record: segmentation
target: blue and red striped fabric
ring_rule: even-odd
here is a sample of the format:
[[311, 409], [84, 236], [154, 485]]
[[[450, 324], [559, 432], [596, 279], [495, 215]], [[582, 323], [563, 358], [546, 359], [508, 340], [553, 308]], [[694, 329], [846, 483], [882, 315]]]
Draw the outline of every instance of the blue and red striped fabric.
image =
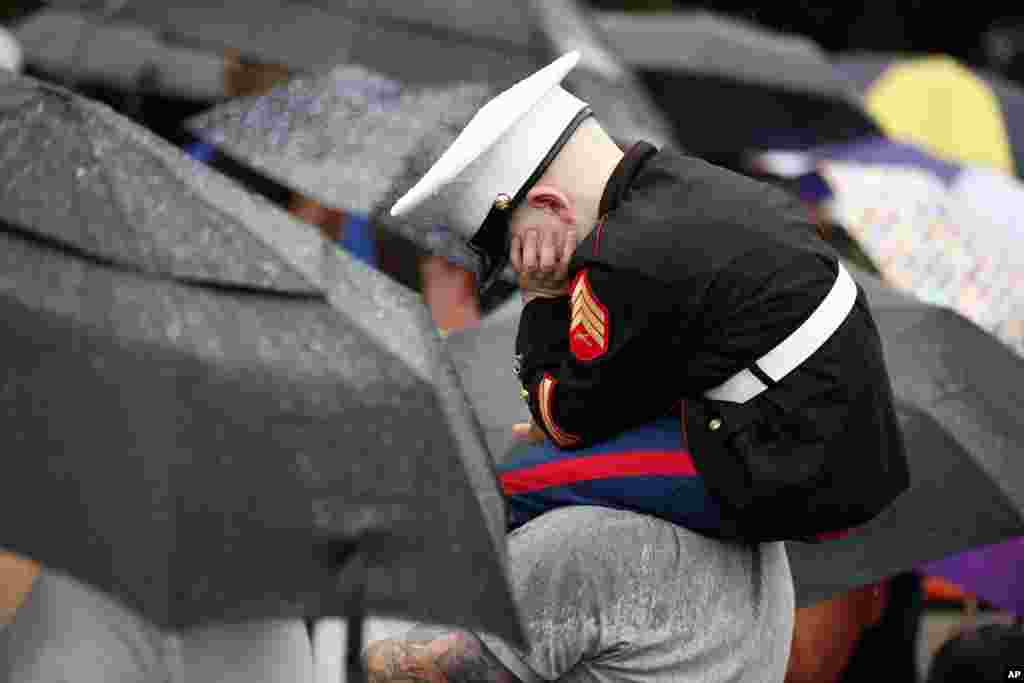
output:
[[685, 445], [678, 417], [665, 417], [592, 447], [571, 451], [560, 450], [549, 443], [518, 446], [497, 469], [506, 500], [510, 530], [551, 509], [568, 505], [595, 505], [632, 510], [665, 519], [706, 535], [717, 536], [722, 524], [721, 510], [706, 490]]

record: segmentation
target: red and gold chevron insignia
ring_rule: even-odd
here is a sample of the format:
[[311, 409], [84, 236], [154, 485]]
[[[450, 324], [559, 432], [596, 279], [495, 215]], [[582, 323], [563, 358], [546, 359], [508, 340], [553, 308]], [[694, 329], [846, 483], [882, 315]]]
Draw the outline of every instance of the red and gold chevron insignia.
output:
[[574, 279], [571, 290], [572, 308], [569, 330], [570, 338], [570, 347], [576, 358], [582, 361], [592, 361], [606, 352], [608, 348], [609, 326], [609, 317], [607, 308], [597, 299], [592, 290], [588, 277], [588, 273], [585, 268]]

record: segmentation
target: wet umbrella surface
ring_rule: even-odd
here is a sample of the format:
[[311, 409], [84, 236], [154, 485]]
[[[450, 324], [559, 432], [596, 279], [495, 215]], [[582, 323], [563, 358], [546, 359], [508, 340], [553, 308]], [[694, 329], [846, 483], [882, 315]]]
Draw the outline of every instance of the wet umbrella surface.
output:
[[790, 544], [790, 561], [797, 581], [798, 601], [812, 602], [917, 566], [922, 563], [1024, 534], [1024, 423], [1019, 419], [1024, 406], [1024, 360], [990, 334], [950, 309], [933, 306], [886, 287], [873, 277], [858, 274], [858, 282], [865, 288], [881, 337], [907, 446], [911, 478], [911, 488], [867, 526], [845, 539], [818, 545]]
[[503, 511], [482, 434], [420, 298], [341, 253], [311, 230], [99, 104], [33, 80], [0, 75], [0, 303], [6, 343], [0, 386], [6, 474], [0, 481], [0, 545], [97, 585], [164, 627], [263, 617], [349, 615], [365, 611], [483, 628], [518, 642], [522, 636], [502, 568]]
[[[365, 214], [382, 213], [429, 168], [483, 103], [496, 93], [486, 83], [459, 83], [442, 87], [410, 87], [358, 66], [341, 66], [322, 76], [296, 78], [267, 95], [233, 101], [206, 114], [194, 122], [196, 130], [211, 143], [226, 150], [262, 172], [330, 206]], [[472, 264], [472, 255], [452, 233], [441, 228], [441, 217], [431, 221], [426, 210], [413, 221], [384, 218], [386, 224], [412, 240], [461, 264]]]

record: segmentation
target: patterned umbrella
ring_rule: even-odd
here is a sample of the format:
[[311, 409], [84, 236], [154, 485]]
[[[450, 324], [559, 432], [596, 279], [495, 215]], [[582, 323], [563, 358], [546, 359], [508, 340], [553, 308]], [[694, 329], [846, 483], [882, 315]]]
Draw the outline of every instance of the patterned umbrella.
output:
[[1024, 184], [1003, 172], [976, 166], [961, 166], [936, 157], [913, 145], [875, 138], [852, 144], [815, 149], [804, 155], [762, 156], [761, 166], [785, 175], [798, 175], [797, 184], [807, 200], [818, 205], [828, 219], [844, 228], [874, 261], [886, 281], [933, 304], [952, 307], [1011, 346], [1020, 354], [1024, 354], [1024, 253], [1018, 248], [1024, 235]]

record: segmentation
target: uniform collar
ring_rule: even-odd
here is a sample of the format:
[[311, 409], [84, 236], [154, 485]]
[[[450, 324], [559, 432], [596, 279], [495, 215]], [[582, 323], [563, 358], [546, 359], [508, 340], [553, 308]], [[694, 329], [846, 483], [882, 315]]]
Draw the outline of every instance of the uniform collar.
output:
[[627, 151], [612, 173], [607, 183], [599, 205], [599, 214], [601, 221], [610, 212], [614, 210], [625, 196], [642, 166], [650, 157], [658, 151], [653, 145], [644, 141], [638, 141]]
[[602, 233], [608, 214], [616, 209], [627, 195], [636, 177], [644, 165], [659, 150], [646, 141], [638, 141], [627, 151], [610, 176], [599, 204], [599, 217], [597, 225], [585, 239], [581, 241], [570, 261], [569, 272], [574, 272], [582, 266], [586, 259], [599, 253]]

